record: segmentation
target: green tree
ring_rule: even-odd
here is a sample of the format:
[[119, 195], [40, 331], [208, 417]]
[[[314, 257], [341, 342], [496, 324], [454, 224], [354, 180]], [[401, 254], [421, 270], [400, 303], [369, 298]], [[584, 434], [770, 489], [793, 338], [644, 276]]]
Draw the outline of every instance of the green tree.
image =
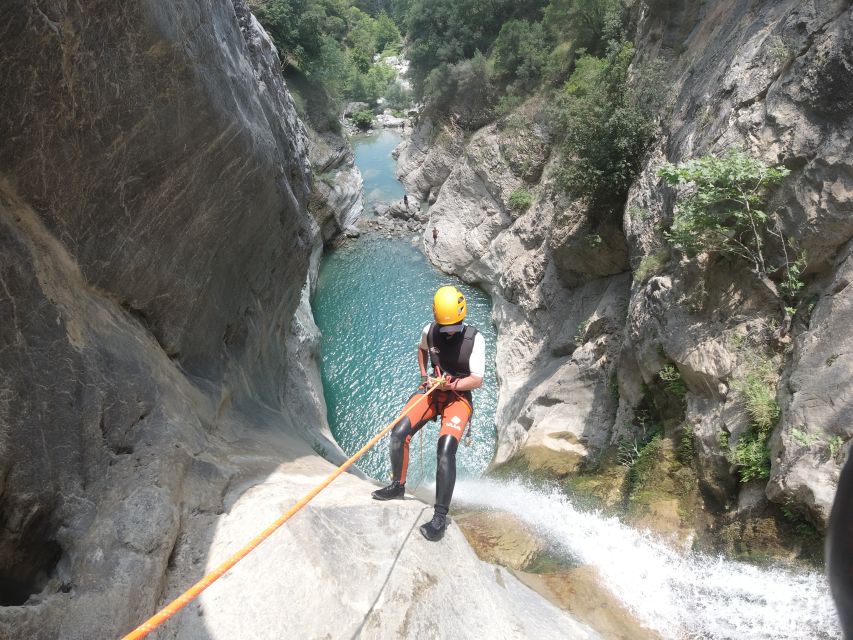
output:
[[605, 59], [583, 54], [577, 61], [575, 70], [558, 95], [553, 113], [566, 163], [560, 181], [571, 195], [586, 199], [592, 211], [619, 216], [631, 183], [641, 168], [643, 158], [656, 130], [656, 115], [662, 95], [661, 77], [658, 70], [641, 70], [635, 82], [628, 84], [628, 69], [634, 55], [632, 43], [613, 41]]
[[375, 28], [376, 48], [377, 52], [382, 52], [389, 45], [395, 45], [401, 41], [401, 35], [396, 25], [389, 15], [383, 10], [376, 19]]
[[488, 51], [506, 21], [515, 18], [538, 21], [546, 4], [545, 0], [412, 0], [406, 24], [406, 30], [409, 41], [410, 72], [416, 95], [422, 96], [425, 82], [431, 71], [443, 64], [453, 64], [474, 56], [476, 51]]
[[472, 58], [453, 64], [443, 64], [433, 70], [425, 83], [425, 97], [427, 110], [435, 114], [453, 116], [461, 126], [471, 129], [480, 127], [487, 123], [493, 115], [494, 93], [490, 78], [487, 59], [479, 51]]
[[511, 93], [521, 93], [534, 89], [539, 83], [548, 58], [548, 48], [544, 32], [541, 24], [514, 19], [504, 23], [492, 49], [492, 55], [494, 62], [494, 72], [497, 78], [511, 86]]
[[[666, 163], [657, 173], [671, 186], [690, 186], [679, 198], [672, 225], [666, 236], [674, 247], [689, 255], [705, 251], [731, 255], [747, 261], [765, 285], [779, 295], [776, 287], [769, 279], [770, 274], [782, 271], [782, 296], [793, 297], [802, 285], [799, 279], [805, 258], [796, 254], [765, 210], [770, 189], [779, 184], [789, 174], [789, 170], [781, 166], [772, 167], [740, 150], [731, 149], [722, 156], [710, 155], [675, 165]], [[770, 264], [767, 251], [772, 240], [783, 263], [778, 268]]]
[[576, 51], [581, 49], [591, 55], [601, 56], [606, 52], [609, 41], [620, 39], [624, 23], [624, 12], [619, 0], [552, 0], [544, 11], [543, 24], [546, 29], [556, 41], [570, 41]]

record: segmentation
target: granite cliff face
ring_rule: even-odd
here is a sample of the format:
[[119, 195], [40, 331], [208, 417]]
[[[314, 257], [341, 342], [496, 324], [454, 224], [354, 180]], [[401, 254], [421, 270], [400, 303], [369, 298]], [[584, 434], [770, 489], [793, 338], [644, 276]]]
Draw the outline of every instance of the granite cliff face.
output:
[[168, 562], [189, 519], [221, 512], [224, 489], [236, 479], [264, 468], [228, 466], [225, 444], [250, 426], [271, 432], [280, 428], [292, 388], [284, 384], [289, 365], [285, 346], [306, 277], [316, 225], [304, 207], [311, 187], [305, 135], [280, 76], [272, 45], [242, 2], [161, 2], [77, 4], [21, 2], [3, 3], [3, 91], [0, 109], [0, 208], [2, 212], [2, 384], [1, 423], [3, 608], [0, 612], [0, 636], [43, 638], [111, 637], [129, 629], [157, 604]]
[[[853, 86], [853, 12], [848, 2], [641, 2], [634, 6], [636, 65], [664, 60], [671, 96], [661, 115], [659, 135], [630, 193], [621, 225], [592, 222], [582, 203], [567, 201], [555, 186], [549, 124], [538, 98], [474, 134], [428, 122], [400, 150], [399, 174], [410, 193], [433, 202], [423, 248], [437, 267], [484, 286], [493, 296], [499, 336], [497, 360], [500, 391], [497, 465], [509, 461], [562, 476], [612, 460], [620, 444], [640, 441], [649, 410], [662, 422], [666, 436], [677, 441], [687, 430], [694, 439], [697, 487], [707, 507], [740, 513], [762, 513], [769, 499], [824, 529], [842, 462], [851, 440], [851, 305], [849, 283], [852, 183], [849, 93], [840, 88]], [[674, 194], [655, 174], [664, 161], [676, 162], [730, 148], [740, 147], [770, 164], [782, 163], [792, 171], [771, 201], [784, 230], [808, 255], [807, 286], [788, 334], [778, 304], [747, 269], [720, 261], [673, 259], [662, 234], [673, 214]], [[772, 433], [770, 479], [741, 485], [723, 446], [734, 447], [748, 425], [742, 394], [735, 389], [754, 361], [759, 344], [776, 371], [782, 416]], [[678, 407], [659, 374], [675, 371], [686, 386], [685, 407]], [[533, 195], [529, 209], [513, 208], [509, 196], [521, 188]], [[431, 228], [440, 230], [436, 244], [432, 242]]]
[[[318, 369], [318, 336], [308, 303], [323, 245], [359, 213], [360, 179], [348, 153], [336, 140], [314, 138], [299, 121], [271, 42], [242, 0], [65, 3], [12, 0], [0, 8], [2, 94], [0, 98], [0, 497], [0, 638], [66, 639], [119, 638], [242, 544], [330, 471], [343, 456], [329, 435]], [[482, 636], [562, 637], [568, 627], [580, 638], [595, 635], [520, 585], [514, 578], [479, 562], [455, 528], [445, 538], [452, 561], [435, 569], [427, 542], [413, 546], [412, 528], [426, 516], [419, 501], [380, 506], [368, 497], [374, 486], [352, 473], [253, 557], [240, 577], [232, 573], [152, 637], [227, 638], [361, 632], [363, 637], [422, 637], [464, 578], [477, 593], [445, 627]], [[313, 184], [309, 161], [331, 184]]]

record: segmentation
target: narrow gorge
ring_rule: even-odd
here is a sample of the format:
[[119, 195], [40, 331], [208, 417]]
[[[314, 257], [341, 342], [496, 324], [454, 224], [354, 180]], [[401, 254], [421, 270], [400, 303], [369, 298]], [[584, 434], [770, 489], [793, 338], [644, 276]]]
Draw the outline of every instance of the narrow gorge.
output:
[[[425, 462], [409, 500], [378, 503], [369, 496], [388, 471], [384, 443], [150, 637], [191, 640], [237, 638], [843, 638], [825, 574], [824, 544], [830, 512], [853, 434], [851, 312], [853, 8], [848, 0], [782, 1], [560, 0], [532, 3], [528, 23], [595, 10], [611, 43], [556, 45], [549, 59], [567, 96], [588, 99], [582, 83], [622, 59], [626, 81], [655, 110], [644, 147], [623, 186], [583, 198], [565, 187], [584, 153], [567, 151], [566, 104], [548, 88], [499, 75], [523, 43], [494, 16], [526, 7], [469, 11], [482, 30], [449, 25], [442, 36], [471, 38], [465, 55], [419, 40], [418, 29], [441, 28], [441, 1], [142, 0], [134, 3], [7, 0], [0, 13], [0, 639], [121, 638], [250, 540], [328, 475], [395, 413], [417, 381], [414, 348], [436, 285], [457, 281], [472, 301], [472, 319], [487, 331], [490, 382], [478, 395], [473, 446], [459, 449], [462, 473], [446, 538], [430, 544], [415, 530], [431, 513], [436, 427], [419, 436]], [[760, 270], [735, 253], [685, 248], [678, 235], [703, 166], [679, 164], [714, 156], [781, 169], [762, 204], [768, 228]], [[383, 168], [376, 191], [358, 144], [393, 145], [398, 183]], [[423, 71], [425, 55], [441, 56], [448, 81]], [[370, 314], [360, 315], [355, 303], [375, 295]], [[630, 119], [627, 109], [608, 123], [617, 129]]]

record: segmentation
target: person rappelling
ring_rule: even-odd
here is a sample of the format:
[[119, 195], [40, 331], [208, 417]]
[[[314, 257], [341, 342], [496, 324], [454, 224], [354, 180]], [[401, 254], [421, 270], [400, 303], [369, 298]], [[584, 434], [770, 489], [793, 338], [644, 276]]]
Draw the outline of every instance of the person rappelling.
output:
[[[483, 337], [476, 328], [463, 322], [467, 312], [466, 299], [455, 286], [443, 286], [434, 294], [433, 309], [435, 321], [426, 325], [423, 329], [417, 355], [422, 382], [418, 390], [408, 401], [404, 409], [413, 408], [394, 428], [391, 434], [390, 455], [393, 475], [391, 484], [372, 493], [373, 498], [379, 500], [403, 499], [409, 460], [409, 447], [412, 437], [429, 421], [440, 415], [441, 425], [437, 448], [436, 489], [433, 519], [422, 525], [419, 530], [429, 541], [437, 541], [442, 538], [449, 523], [448, 513], [456, 478], [456, 452], [473, 412], [471, 391], [482, 386], [485, 368], [485, 346]], [[428, 386], [437, 382], [441, 385], [426, 402], [416, 403]], [[427, 365], [432, 364], [432, 377], [428, 376]]]

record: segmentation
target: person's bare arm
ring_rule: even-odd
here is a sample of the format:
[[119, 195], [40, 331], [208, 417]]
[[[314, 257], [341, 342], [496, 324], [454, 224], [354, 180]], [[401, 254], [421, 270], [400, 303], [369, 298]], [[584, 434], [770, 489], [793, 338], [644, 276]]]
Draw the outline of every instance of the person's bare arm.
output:
[[457, 391], [467, 391], [479, 388], [483, 382], [483, 377], [472, 375], [455, 379], [449, 384], [449, 389]]
[[420, 372], [421, 377], [427, 377], [427, 352], [418, 346], [417, 353], [418, 361]]

